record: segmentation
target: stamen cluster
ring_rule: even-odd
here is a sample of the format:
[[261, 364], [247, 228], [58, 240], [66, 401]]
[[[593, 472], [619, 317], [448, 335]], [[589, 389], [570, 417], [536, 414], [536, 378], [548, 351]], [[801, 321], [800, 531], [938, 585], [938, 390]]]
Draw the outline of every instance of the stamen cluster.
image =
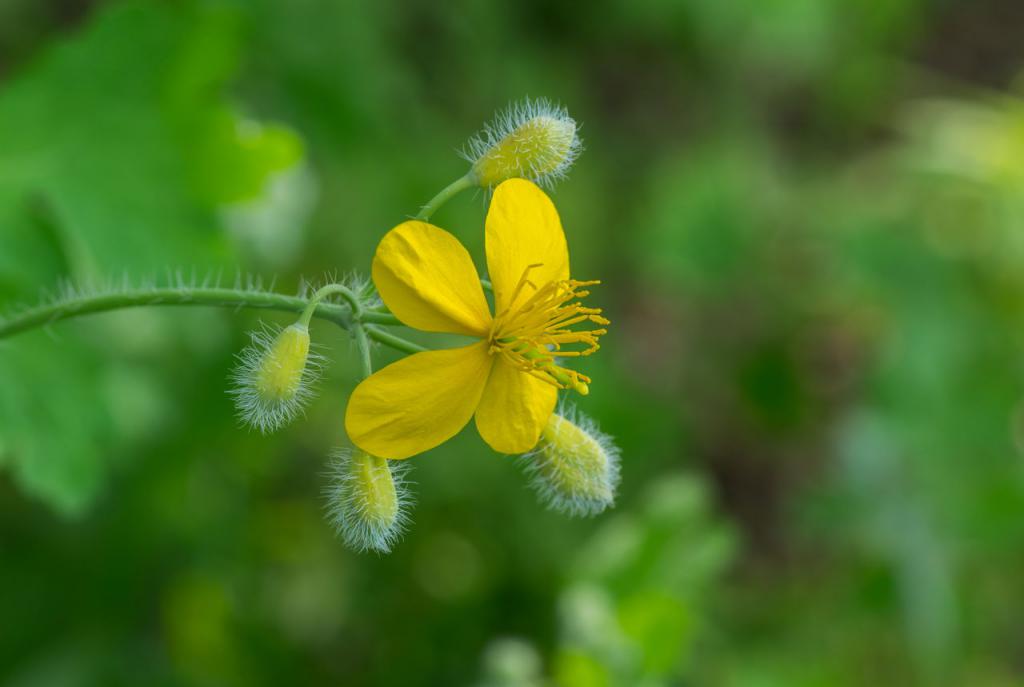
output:
[[[602, 309], [583, 306], [580, 300], [591, 293], [583, 287], [600, 284], [599, 280], [583, 281], [568, 279], [549, 282], [538, 288], [527, 276], [541, 264], [531, 265], [524, 271], [510, 300], [512, 304], [495, 318], [490, 335], [491, 353], [503, 356], [518, 369], [559, 388], [572, 389], [583, 395], [589, 394], [590, 377], [556, 363], [557, 358], [589, 356], [600, 348], [598, 339], [608, 331], [603, 327], [611, 323], [601, 315]], [[577, 331], [569, 327], [583, 322], [598, 324], [601, 328]], [[534, 293], [521, 303], [517, 303], [526, 287], [533, 289]], [[583, 348], [565, 350], [564, 345], [582, 344]]]

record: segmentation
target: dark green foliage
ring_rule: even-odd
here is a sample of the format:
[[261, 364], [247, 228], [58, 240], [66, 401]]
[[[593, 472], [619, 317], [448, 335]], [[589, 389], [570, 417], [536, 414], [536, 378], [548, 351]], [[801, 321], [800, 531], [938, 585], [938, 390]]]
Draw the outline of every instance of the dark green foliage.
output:
[[[268, 438], [238, 428], [225, 390], [232, 359], [258, 315], [195, 310], [124, 312], [68, 322], [0, 342], [0, 683], [16, 685], [288, 685], [529, 687], [971, 685], [998, 687], [1021, 682], [1024, 551], [1024, 103], [1012, 77], [1022, 66], [1019, 3], [836, 0], [453, 3], [300, 0], [85, 2], [7, 0], [0, 13], [0, 312], [35, 303], [65, 280], [86, 288], [129, 280], [254, 271], [289, 291], [305, 278], [368, 269], [377, 239], [466, 169], [454, 152], [495, 110], [526, 95], [558, 99], [581, 124], [586, 153], [553, 193], [571, 245], [574, 275], [603, 280], [592, 296], [614, 322], [599, 354], [585, 361], [593, 392], [579, 404], [622, 448], [623, 483], [617, 508], [593, 520], [569, 520], [539, 507], [514, 461], [492, 454], [471, 430], [411, 463], [416, 504], [411, 531], [390, 557], [358, 556], [343, 548], [323, 516], [327, 455], [345, 442], [341, 418], [359, 366], [341, 334], [324, 325], [313, 331], [331, 362], [307, 418]], [[482, 265], [483, 195], [464, 194], [433, 218], [457, 234]]]

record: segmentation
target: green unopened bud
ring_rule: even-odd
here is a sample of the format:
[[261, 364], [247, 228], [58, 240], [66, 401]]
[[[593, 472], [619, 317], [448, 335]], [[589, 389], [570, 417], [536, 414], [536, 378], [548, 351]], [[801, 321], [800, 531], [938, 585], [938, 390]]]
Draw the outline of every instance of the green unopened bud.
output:
[[277, 402], [294, 397], [300, 387], [308, 356], [310, 344], [310, 339], [307, 326], [299, 324], [293, 324], [281, 332], [263, 360], [256, 377], [256, 388], [259, 395], [270, 402]]
[[527, 471], [532, 477], [532, 484], [540, 497], [549, 507], [573, 516], [590, 516], [601, 512], [613, 504], [619, 477], [619, 451], [609, 436], [601, 432], [592, 421], [570, 407], [552, 414], [534, 451], [524, 456]]
[[550, 186], [556, 180], [564, 177], [582, 149], [577, 125], [564, 108], [542, 99], [533, 101], [527, 100], [513, 106], [501, 113], [476, 136], [470, 140], [464, 155], [472, 164], [471, 178], [480, 186], [493, 187], [510, 178], [524, 178], [544, 186]]
[[311, 353], [308, 327], [301, 323], [295, 323], [275, 334], [264, 330], [251, 333], [252, 343], [238, 356], [239, 362], [233, 374], [235, 385], [231, 392], [234, 397], [239, 416], [246, 423], [264, 432], [273, 431], [286, 424], [299, 414], [312, 395], [310, 387], [315, 380], [319, 368], [317, 356]]
[[332, 482], [327, 492], [329, 517], [339, 535], [348, 546], [360, 552], [371, 550], [387, 554], [403, 532], [408, 518], [407, 512], [410, 500], [404, 477], [408, 465], [370, 455], [358, 449], [336, 452], [332, 465]]

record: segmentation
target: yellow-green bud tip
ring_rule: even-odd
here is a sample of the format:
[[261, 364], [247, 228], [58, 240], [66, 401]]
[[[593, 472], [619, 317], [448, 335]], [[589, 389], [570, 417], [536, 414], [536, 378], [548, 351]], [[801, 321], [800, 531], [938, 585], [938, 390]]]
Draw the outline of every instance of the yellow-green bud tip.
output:
[[234, 386], [231, 391], [240, 417], [244, 422], [264, 432], [273, 431], [294, 419], [312, 396], [311, 387], [319, 371], [318, 356], [310, 351], [310, 339], [307, 325], [295, 323], [275, 334], [264, 329], [251, 333], [251, 343], [238, 357], [239, 362], [233, 374]]
[[410, 500], [404, 477], [406, 464], [373, 456], [358, 449], [336, 452], [332, 462], [332, 482], [327, 492], [329, 517], [336, 530], [346, 545], [360, 552], [371, 550], [387, 554], [403, 532], [408, 518], [407, 512]]
[[532, 484], [541, 498], [550, 508], [575, 516], [586, 516], [598, 514], [613, 504], [619, 477], [619, 451], [610, 437], [600, 431], [592, 421], [570, 407], [552, 414], [534, 451], [524, 456], [527, 471], [532, 477]]
[[510, 178], [526, 178], [540, 185], [549, 186], [556, 180], [564, 177], [583, 148], [578, 135], [578, 126], [563, 107], [555, 106], [545, 99], [532, 100], [528, 99], [498, 114], [477, 136], [470, 140], [464, 155], [472, 164], [472, 177], [480, 187], [493, 187]]

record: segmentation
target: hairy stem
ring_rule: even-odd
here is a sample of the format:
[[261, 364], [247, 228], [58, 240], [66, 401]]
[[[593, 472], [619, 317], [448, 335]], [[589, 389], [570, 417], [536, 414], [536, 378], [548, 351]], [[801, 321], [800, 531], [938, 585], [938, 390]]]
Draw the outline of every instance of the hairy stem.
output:
[[[31, 329], [48, 326], [60, 321], [85, 315], [138, 307], [165, 306], [209, 306], [239, 309], [246, 308], [301, 313], [309, 307], [309, 299], [269, 292], [224, 288], [192, 287], [164, 287], [103, 294], [72, 296], [51, 304], [41, 305], [7, 319], [0, 320], [0, 340]], [[349, 331], [356, 320], [350, 306], [318, 302], [311, 316], [331, 322]], [[389, 313], [363, 311], [357, 321], [368, 324], [397, 325], [399, 320]], [[371, 338], [402, 351], [423, 350], [417, 345], [393, 335], [379, 338], [372, 332], [367, 332]]]
[[355, 319], [361, 318], [363, 309], [358, 297], [344, 284], [332, 283], [324, 286], [317, 290], [310, 299], [302, 313], [299, 320], [302, 324], [308, 326], [318, 307], [323, 300], [334, 294], [340, 294], [348, 304], [349, 308]]

